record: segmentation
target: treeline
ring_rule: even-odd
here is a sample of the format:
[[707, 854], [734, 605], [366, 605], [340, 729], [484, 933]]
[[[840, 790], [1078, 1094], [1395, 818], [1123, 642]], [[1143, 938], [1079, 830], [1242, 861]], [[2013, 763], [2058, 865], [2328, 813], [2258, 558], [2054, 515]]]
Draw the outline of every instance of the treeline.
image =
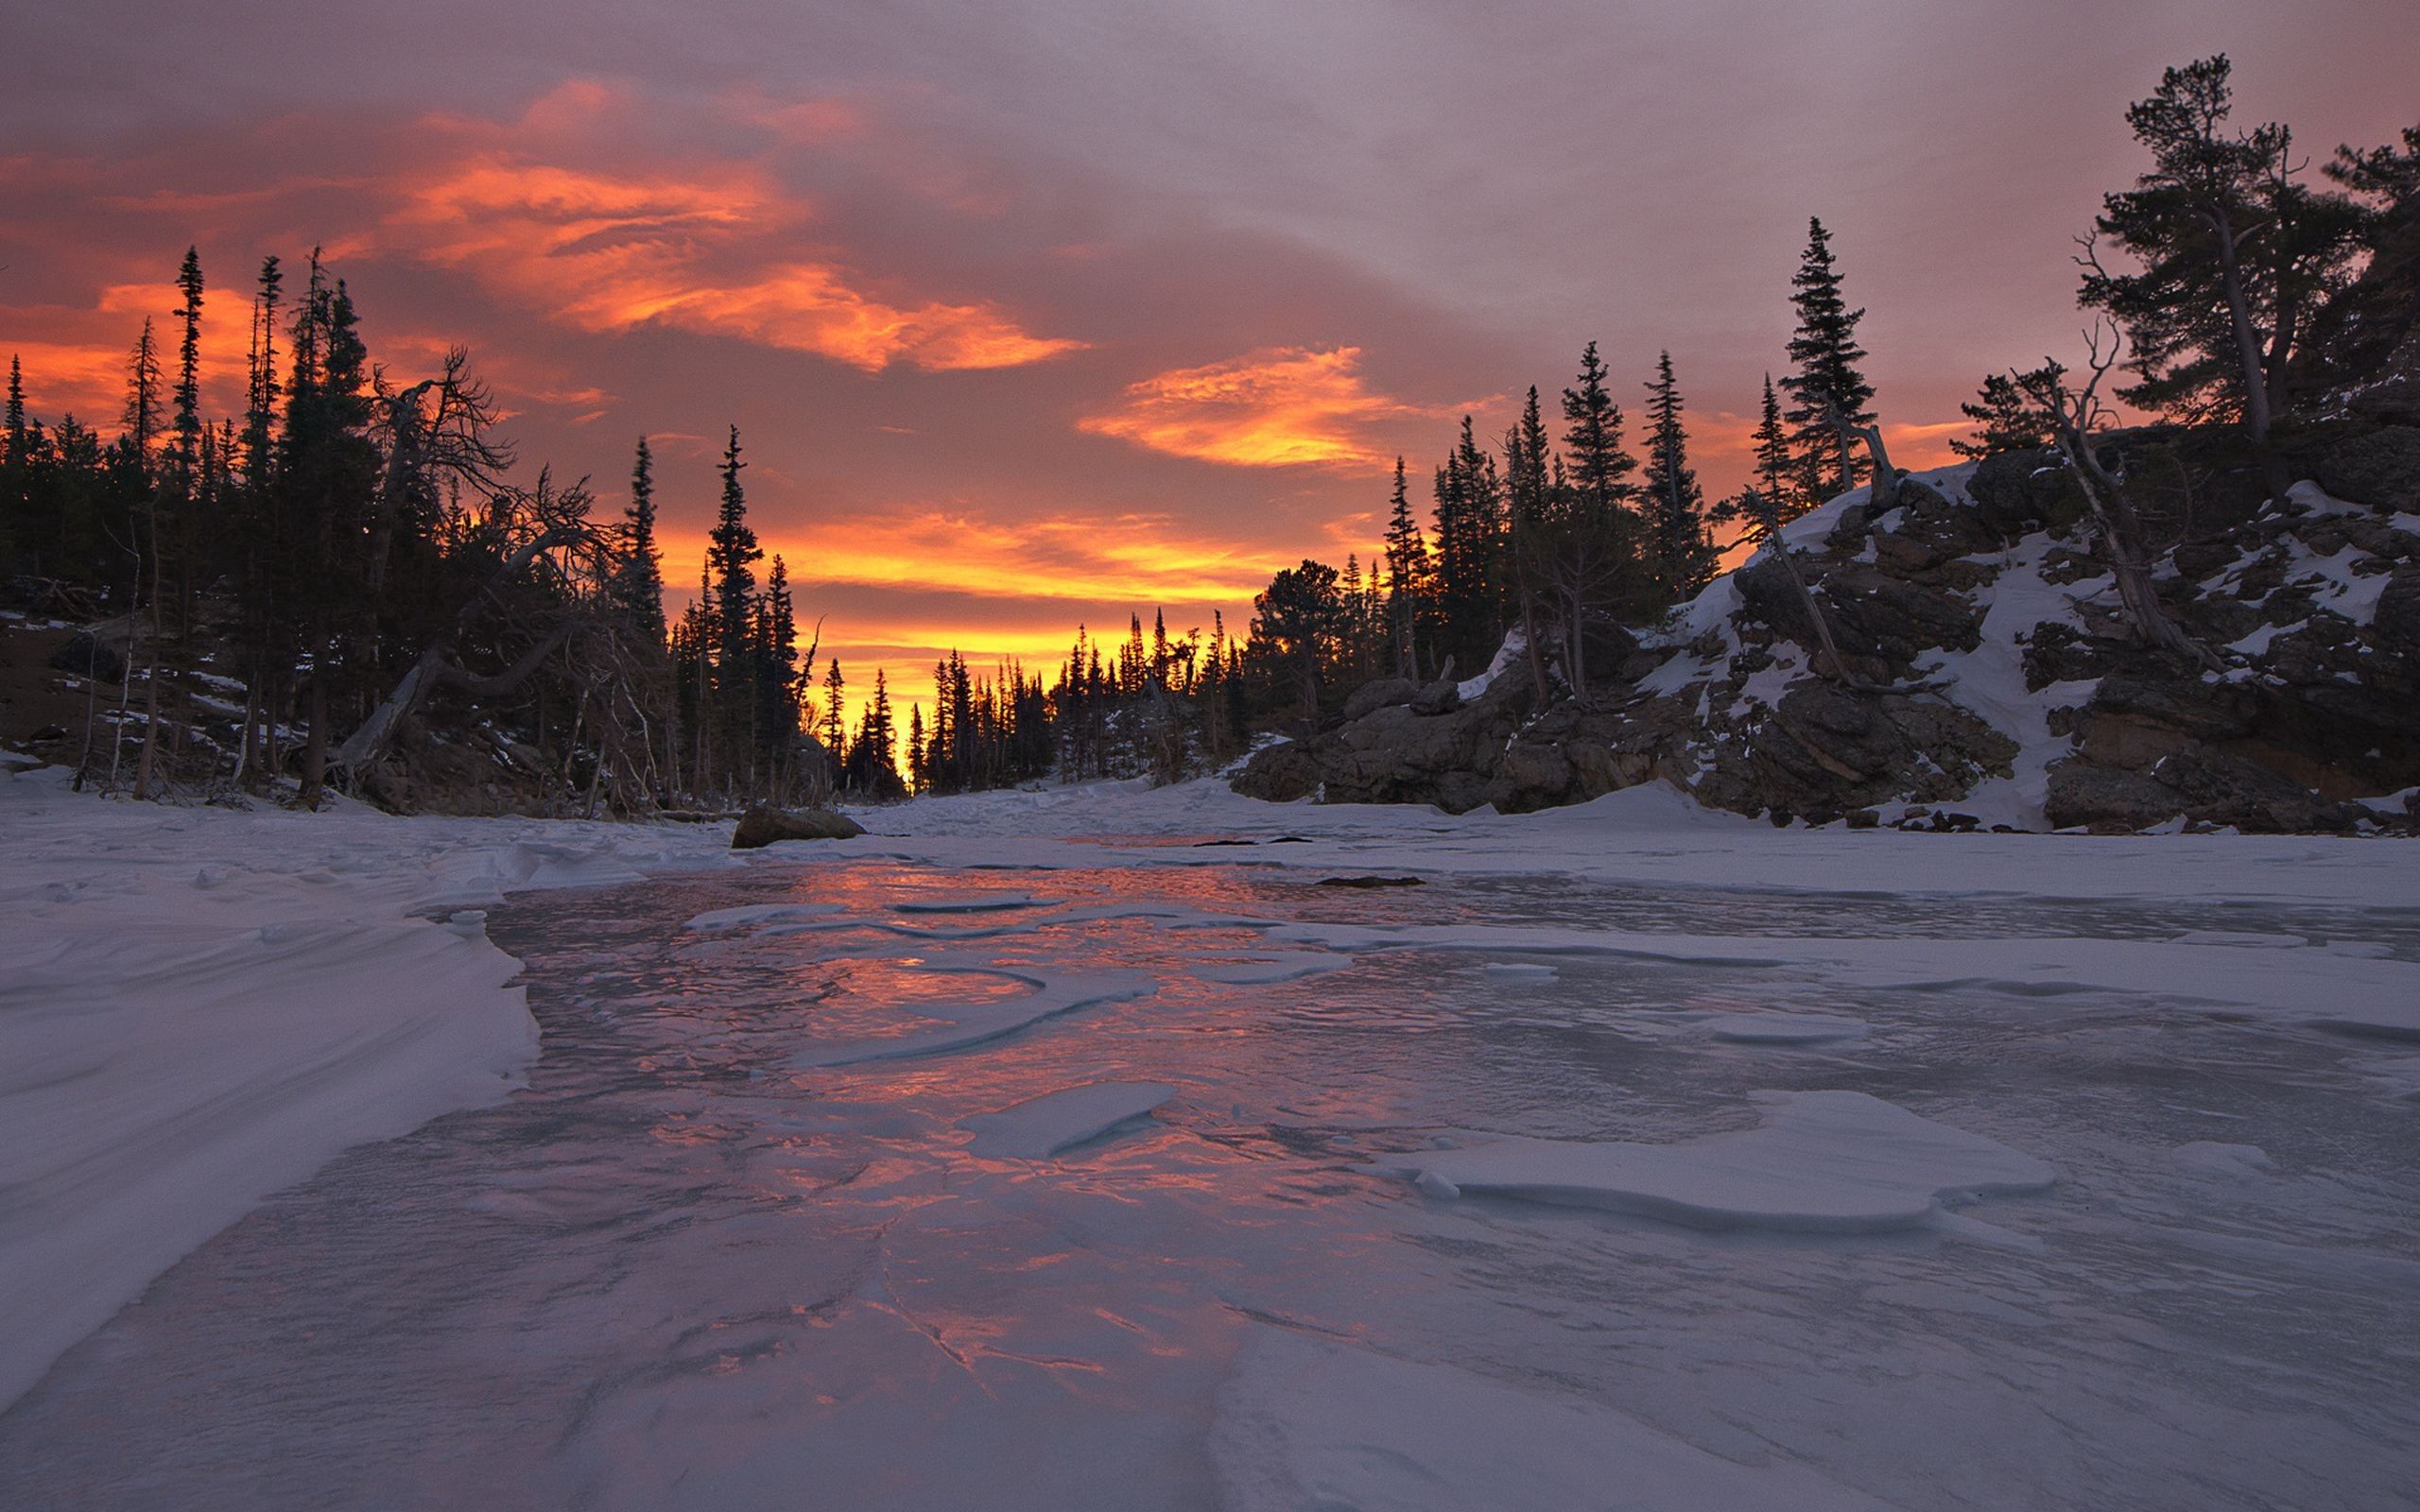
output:
[[[1595, 342], [1560, 397], [1557, 436], [1534, 387], [1513, 426], [1483, 441], [1466, 416], [1451, 451], [1433, 470], [1425, 522], [1398, 458], [1387, 534], [1364, 581], [1353, 558], [1342, 572], [1312, 559], [1279, 573], [1256, 600], [1250, 645], [1272, 675], [1270, 701], [1307, 726], [1356, 683], [1388, 673], [1415, 680], [1478, 673], [1512, 633], [1538, 699], [1588, 697], [1607, 654], [1704, 584], [1714, 569], [1716, 531], [1753, 545], [1822, 502], [1868, 482], [1885, 508], [1898, 489], [1857, 333], [1865, 310], [1849, 304], [1827, 229], [1816, 218], [1789, 292], [1796, 321], [1780, 378], [1767, 375], [1757, 401], [1749, 485], [1709, 506], [1691, 467], [1685, 408], [1669, 352], [1660, 352], [1644, 387], [1643, 458], [1625, 444], [1626, 419]], [[2391, 371], [2420, 387], [2420, 126], [2403, 131], [2400, 146], [2341, 147], [2311, 182], [2286, 126], [2230, 129], [2229, 62], [2222, 55], [2173, 70], [2126, 117], [2154, 164], [2131, 189], [2110, 194], [2081, 252], [2081, 304], [2102, 318], [2081, 375], [2054, 360], [1989, 375], [1962, 410], [1978, 430], [1951, 445], [1963, 456], [2044, 448], [2065, 458], [2093, 506], [2096, 531], [2145, 636], [2171, 643], [2151, 592], [2141, 481], [2104, 469], [2088, 438], [2117, 422], [2096, 389], [2101, 375], [2120, 366], [2135, 379], [2118, 397], [2185, 426], [2237, 425], [2270, 497], [2290, 484], [2279, 441], [2291, 427], [2327, 419]], [[2101, 261], [2107, 244], [2136, 265], [2115, 272]]]
[[293, 782], [298, 802], [315, 807], [330, 786], [391, 799], [405, 788], [397, 750], [467, 734], [564, 803], [626, 812], [746, 796], [790, 798], [829, 789], [837, 764], [799, 728], [812, 644], [802, 654], [783, 561], [758, 585], [735, 430], [722, 467], [723, 501], [703, 591], [677, 627], [666, 625], [650, 451], [640, 441], [625, 509], [601, 519], [586, 481], [560, 485], [546, 470], [521, 483], [490, 392], [457, 348], [431, 376], [403, 384], [372, 358], [349, 288], [313, 254], [302, 289], [289, 301], [282, 261], [265, 259], [251, 293], [244, 414], [215, 419], [200, 412], [199, 326], [206, 286], [197, 252], [181, 264], [170, 351], [147, 318], [127, 360], [127, 398], [112, 438], [70, 413], [48, 424], [26, 411], [22, 367], [12, 358], [0, 457], [0, 555], [16, 598], [90, 627], [67, 646], [63, 665], [86, 676], [78, 780], [150, 796], [171, 782], [203, 793]]

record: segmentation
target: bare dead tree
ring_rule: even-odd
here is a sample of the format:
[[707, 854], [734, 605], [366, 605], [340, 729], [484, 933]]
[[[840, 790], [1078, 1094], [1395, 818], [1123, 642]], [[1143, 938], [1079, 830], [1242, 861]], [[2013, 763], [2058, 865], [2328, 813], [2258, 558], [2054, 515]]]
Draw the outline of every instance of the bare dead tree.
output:
[[382, 701], [330, 757], [334, 768], [355, 775], [378, 758], [401, 724], [438, 686], [450, 686], [480, 698], [500, 697], [517, 689], [557, 651], [575, 637], [604, 626], [594, 606], [577, 601], [550, 626], [538, 629], [533, 644], [503, 672], [482, 675], [471, 671], [455, 659], [458, 646], [470, 632], [504, 608], [508, 592], [550, 553], [609, 558], [614, 548], [608, 534], [588, 520], [591, 498], [583, 481], [558, 490], [543, 470], [533, 490], [502, 489], [491, 501], [490, 523], [505, 538], [496, 567], [436, 634]]
[[1879, 424], [1866, 425], [1854, 423], [1843, 415], [1836, 401], [1826, 392], [1824, 401], [1827, 422], [1841, 439], [1843, 476], [1851, 476], [1848, 450], [1852, 438], [1865, 445], [1873, 467], [1869, 493], [1869, 519], [1897, 507], [1901, 478], [1891, 463]]
[[491, 390], [470, 373], [468, 350], [456, 345], [444, 352], [439, 375], [393, 392], [387, 389], [383, 371], [377, 376], [383, 468], [372, 497], [371, 549], [366, 589], [373, 598], [382, 588], [397, 532], [419, 507], [432, 504], [445, 483], [460, 483], [491, 500], [505, 490], [504, 478], [515, 462], [511, 449], [489, 435], [498, 417]]
[[2032, 373], [2010, 373], [2017, 387], [2052, 417], [2055, 448], [2085, 499], [2102, 556], [2110, 565], [2125, 617], [2140, 641], [2214, 670], [2223, 663], [2174, 624], [2160, 602], [2145, 555], [2137, 520], [2123, 481], [2102, 464], [2090, 440], [2095, 431], [2106, 427], [2114, 418], [2097, 395], [2101, 381], [2118, 363], [2124, 342], [2116, 321], [2102, 319], [2084, 332], [2089, 377], [2079, 388], [2068, 384], [2066, 367], [2051, 358]]

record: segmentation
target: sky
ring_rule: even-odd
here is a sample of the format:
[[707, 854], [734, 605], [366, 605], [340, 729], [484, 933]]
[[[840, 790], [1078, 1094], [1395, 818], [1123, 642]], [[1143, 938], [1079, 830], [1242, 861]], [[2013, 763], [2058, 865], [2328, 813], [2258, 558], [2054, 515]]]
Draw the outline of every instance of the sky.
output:
[[213, 409], [239, 411], [250, 283], [265, 253], [299, 268], [315, 245], [351, 287], [374, 357], [407, 382], [460, 343], [502, 401], [519, 455], [621, 502], [636, 438], [654, 445], [668, 579], [695, 583], [728, 426], [740, 428], [752, 520], [860, 697], [882, 667], [904, 702], [929, 699], [930, 663], [946, 649], [1054, 664], [1081, 623], [1112, 634], [1163, 608], [1171, 634], [1249, 620], [1251, 596], [1279, 566], [1371, 553], [1383, 526], [1393, 458], [1408, 456], [1419, 490], [1465, 414], [1498, 435], [1532, 383], [1553, 403], [1586, 340], [1599, 341], [1633, 421], [1658, 351], [1671, 351], [1709, 491], [1736, 488], [1761, 375], [1783, 368], [1789, 283], [1814, 215], [1831, 229], [1896, 462], [1939, 462], [1982, 374], [2078, 347], [2071, 240], [2141, 165], [2121, 116], [2169, 65], [2220, 50], [2235, 59], [2238, 119], [2286, 119], [2317, 159], [2420, 121], [2420, 33], [2401, 0], [2127, 0], [1389, 4], [682, 0], [425, 0], [409, 7], [225, 3], [11, 6], [0, 34], [0, 348], [22, 355], [34, 411], [114, 421], [125, 353], [193, 244], [208, 276], [204, 353]]

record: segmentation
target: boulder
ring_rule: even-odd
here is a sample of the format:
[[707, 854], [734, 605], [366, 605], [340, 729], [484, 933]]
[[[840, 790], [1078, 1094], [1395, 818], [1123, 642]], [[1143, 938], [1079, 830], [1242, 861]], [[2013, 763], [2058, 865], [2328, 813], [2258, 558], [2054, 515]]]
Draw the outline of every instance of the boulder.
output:
[[748, 809], [736, 827], [730, 846], [734, 850], [761, 848], [779, 841], [845, 839], [864, 834], [864, 830], [853, 820], [834, 811], [819, 809], [791, 811], [762, 804]]
[[2160, 783], [2185, 796], [2189, 818], [2262, 833], [2302, 833], [2348, 829], [2352, 816], [2342, 808], [2279, 772], [2243, 757], [2212, 748], [2193, 747], [2162, 760], [2151, 773]]
[[2420, 654], [2420, 566], [2403, 566], [2392, 573], [2376, 607], [2374, 626], [2377, 638], [2393, 648], [2408, 654]]
[[1253, 755], [1232, 782], [1233, 790], [1241, 796], [1277, 802], [1289, 802], [1310, 796], [1319, 790], [1322, 780], [1320, 765], [1301, 744], [1288, 741], [1268, 747]]
[[48, 660], [49, 668], [93, 678], [103, 682], [117, 682], [124, 679], [128, 669], [125, 656], [116, 648], [88, 630], [78, 630], [54, 652]]
[[2386, 512], [2420, 512], [2420, 426], [2392, 425], [2333, 443], [2313, 458], [2312, 469], [2316, 482], [2334, 497]]
[[2055, 828], [2083, 826], [2104, 832], [2135, 831], [2183, 816], [2190, 803], [2184, 794], [2142, 773], [2071, 760], [2054, 765], [2048, 772], [2045, 814], [2047, 821]]
[[2082, 517], [2086, 507], [2080, 492], [2056, 454], [2046, 449], [1997, 454], [1981, 460], [1966, 483], [1980, 518], [2008, 541], [2043, 523], [2064, 526]]
[[1343, 717], [1348, 721], [1358, 720], [1381, 709], [1412, 702], [1422, 690], [1412, 679], [1402, 678], [1381, 678], [1363, 684], [1348, 696], [1343, 708]]
[[1412, 712], [1417, 715], [1435, 716], [1449, 713], [1461, 703], [1458, 683], [1449, 678], [1442, 678], [1422, 688], [1409, 701]]

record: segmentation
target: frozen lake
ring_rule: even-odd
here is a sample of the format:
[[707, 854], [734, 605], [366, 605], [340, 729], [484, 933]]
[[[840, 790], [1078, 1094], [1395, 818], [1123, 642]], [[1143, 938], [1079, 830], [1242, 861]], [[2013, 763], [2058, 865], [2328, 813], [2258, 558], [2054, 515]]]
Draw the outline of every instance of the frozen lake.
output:
[[[525, 962], [544, 1049], [523, 1093], [348, 1153], [203, 1244], [0, 1416], [0, 1505], [14, 1507], [2402, 1507], [2420, 1479], [2420, 1041], [2378, 988], [2420, 961], [2420, 915], [2410, 906], [1766, 885], [1490, 872], [1469, 857], [1406, 888], [1320, 885], [1359, 871], [1343, 850], [1200, 846], [1213, 832], [991, 857], [947, 846], [527, 897], [492, 916], [491, 937]], [[1374, 875], [1424, 874], [1417, 837], [1392, 843]]]

